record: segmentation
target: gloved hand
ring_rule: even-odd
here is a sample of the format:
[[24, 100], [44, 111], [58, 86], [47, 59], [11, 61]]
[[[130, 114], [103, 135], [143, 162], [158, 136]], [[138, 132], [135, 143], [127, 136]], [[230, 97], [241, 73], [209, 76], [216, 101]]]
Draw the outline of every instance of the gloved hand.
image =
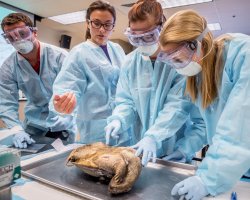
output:
[[152, 138], [148, 136], [147, 136], [143, 138], [135, 145], [131, 146], [131, 148], [137, 149], [136, 153], [135, 154], [136, 156], [140, 156], [142, 153], [142, 165], [145, 166], [146, 166], [150, 159], [152, 158], [152, 161], [155, 162], [156, 162], [156, 154], [157, 148], [156, 141]]
[[72, 126], [73, 116], [68, 115], [62, 116], [55, 115], [57, 116], [52, 117], [46, 121], [50, 122], [49, 123], [49, 125], [51, 132], [61, 131], [63, 130], [67, 130], [71, 129], [73, 125]]
[[177, 150], [175, 151], [169, 155], [162, 158], [164, 160], [178, 162], [182, 163], [186, 163], [187, 159], [186, 161], [186, 157], [181, 151]]
[[20, 131], [16, 134], [14, 135], [13, 140], [14, 146], [17, 148], [27, 148], [28, 143], [29, 145], [33, 143], [35, 143], [35, 142], [30, 136], [30, 135], [23, 130]]
[[119, 139], [119, 131], [121, 127], [121, 123], [119, 119], [118, 121], [117, 119], [112, 121], [105, 127], [106, 137], [106, 144], [110, 144], [110, 138]]
[[199, 176], [192, 176], [176, 184], [173, 188], [171, 192], [171, 195], [185, 195], [185, 199], [188, 200], [192, 199], [193, 200], [201, 200], [201, 199], [209, 194], [206, 188], [206, 187]]

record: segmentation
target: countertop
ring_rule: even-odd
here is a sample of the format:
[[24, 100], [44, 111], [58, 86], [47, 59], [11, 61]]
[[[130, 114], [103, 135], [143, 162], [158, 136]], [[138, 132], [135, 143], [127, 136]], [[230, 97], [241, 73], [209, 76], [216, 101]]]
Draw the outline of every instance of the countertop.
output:
[[[22, 177], [16, 184], [12, 186], [12, 200], [42, 200], [46, 199], [55, 200], [72, 200], [83, 199], [83, 197], [79, 197], [62, 190], [53, 187], [42, 183], [37, 181]], [[249, 200], [250, 192], [250, 182], [238, 181], [236, 185], [229, 191], [221, 195], [214, 197], [207, 197], [203, 199], [208, 200], [230, 200], [232, 190], [233, 191], [237, 192], [238, 200]], [[55, 150], [49, 150], [48, 152], [40, 154], [25, 160], [21, 161], [22, 166], [28, 165], [33, 162], [59, 154], [69, 150], [75, 147], [74, 145], [69, 145], [64, 149], [60, 150], [59, 152]]]

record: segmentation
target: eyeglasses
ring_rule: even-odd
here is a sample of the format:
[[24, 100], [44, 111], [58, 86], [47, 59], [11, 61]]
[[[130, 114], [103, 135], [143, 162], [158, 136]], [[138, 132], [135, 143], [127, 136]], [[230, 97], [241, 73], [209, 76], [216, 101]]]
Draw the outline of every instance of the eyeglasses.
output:
[[36, 27], [32, 27], [27, 26], [23, 27], [17, 28], [14, 29], [1, 34], [4, 39], [5, 39], [7, 43], [12, 43], [16, 41], [20, 41], [21, 40], [30, 38], [32, 34], [32, 32], [36, 31], [37, 29]]
[[157, 60], [168, 64], [176, 69], [183, 68], [189, 64], [192, 60], [193, 56], [197, 49], [198, 41], [193, 41], [195, 42], [186, 42], [183, 44], [182, 44], [173, 51], [169, 53], [164, 52], [160, 52], [157, 57]]
[[129, 27], [125, 30], [124, 34], [128, 37], [129, 42], [134, 46], [138, 47], [139, 46], [148, 46], [156, 43], [157, 42], [158, 42], [159, 37], [161, 28], [162, 27], [158, 26], [157, 27], [152, 30], [151, 30], [145, 33], [139, 34], [137, 34], [133, 33]]
[[96, 29], [100, 29], [102, 26], [106, 31], [110, 31], [114, 28], [115, 24], [111, 23], [102, 23], [96, 20], [95, 21], [89, 20], [88, 21], [91, 25], [92, 27]]

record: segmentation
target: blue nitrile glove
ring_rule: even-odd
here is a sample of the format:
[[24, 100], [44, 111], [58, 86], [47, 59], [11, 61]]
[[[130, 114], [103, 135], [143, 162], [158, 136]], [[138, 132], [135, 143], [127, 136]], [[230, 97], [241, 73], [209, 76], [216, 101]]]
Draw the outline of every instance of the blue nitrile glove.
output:
[[187, 159], [186, 161], [186, 156], [179, 150], [177, 150], [167, 156], [163, 157], [162, 159], [164, 160], [178, 162], [182, 163], [186, 163]]
[[121, 123], [120, 120], [115, 119], [117, 120], [113, 120], [105, 127], [106, 137], [106, 144], [110, 144], [110, 138], [119, 139], [119, 135], [120, 133], [119, 131], [121, 127]]
[[51, 132], [55, 132], [65, 130], [67, 130], [71, 129], [72, 125], [73, 116], [67, 115], [63, 116], [59, 116], [57, 115], [49, 119], [48, 120], [49, 125], [50, 129]]
[[142, 153], [142, 165], [145, 166], [146, 166], [150, 159], [152, 158], [152, 161], [155, 162], [156, 162], [156, 154], [157, 148], [156, 141], [152, 138], [148, 136], [147, 136], [143, 138], [135, 145], [131, 146], [131, 148], [137, 149], [136, 153], [135, 154], [136, 156], [140, 156]]
[[30, 135], [23, 130], [21, 130], [16, 134], [14, 135], [13, 140], [14, 146], [17, 148], [27, 148], [28, 143], [29, 145], [33, 143], [35, 143], [35, 142], [30, 136]]
[[173, 188], [171, 192], [171, 195], [184, 195], [186, 200], [201, 200], [201, 199], [209, 194], [206, 188], [206, 187], [199, 176], [193, 176], [188, 178], [176, 184]]

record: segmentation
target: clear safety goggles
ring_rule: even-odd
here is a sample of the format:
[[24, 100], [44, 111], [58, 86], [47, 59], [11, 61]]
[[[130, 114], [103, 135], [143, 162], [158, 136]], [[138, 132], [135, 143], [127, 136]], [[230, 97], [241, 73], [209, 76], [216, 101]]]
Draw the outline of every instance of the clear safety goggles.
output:
[[197, 51], [200, 51], [200, 47], [198, 48], [196, 47], [201, 45], [200, 44], [198, 41], [193, 41], [195, 42], [187, 42], [183, 44], [181, 44], [178, 48], [173, 51], [168, 53], [164, 52], [160, 52], [157, 57], [157, 60], [170, 65], [175, 68], [180, 69], [178, 68], [183, 68], [189, 64], [192, 60], [194, 54], [197, 52], [197, 54], [201, 54]]
[[7, 42], [8, 43], [14, 43], [12, 42], [28, 39], [32, 36], [32, 32], [37, 31], [37, 28], [36, 27], [32, 27], [26, 26], [24, 27], [16, 28], [14, 29], [1, 34], [3, 37]]
[[[157, 60], [168, 64], [173, 67], [177, 69], [183, 68], [187, 66], [192, 60], [195, 53], [196, 53], [196, 58], [200, 61], [210, 53], [208, 52], [203, 58], [199, 58], [201, 57], [201, 42], [203, 38], [209, 31], [210, 30], [206, 27], [200, 35], [193, 41], [189, 42], [185, 42], [183, 43], [177, 48], [173, 51], [169, 53], [164, 52], [160, 52], [157, 57]], [[210, 50], [211, 51], [212, 47]]]
[[129, 42], [134, 46], [138, 47], [139, 46], [148, 46], [157, 43], [159, 38], [161, 28], [159, 27], [161, 26], [157, 26], [156, 28], [148, 32], [140, 34], [135, 34], [129, 27], [125, 30], [124, 34], [128, 37]]

